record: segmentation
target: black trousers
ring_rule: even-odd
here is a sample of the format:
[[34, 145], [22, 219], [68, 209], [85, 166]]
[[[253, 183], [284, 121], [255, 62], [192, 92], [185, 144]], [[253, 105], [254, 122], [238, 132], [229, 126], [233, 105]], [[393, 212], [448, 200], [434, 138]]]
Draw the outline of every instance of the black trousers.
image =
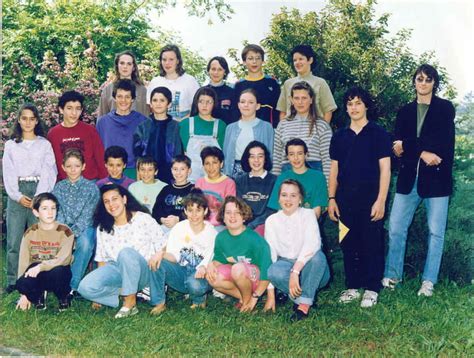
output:
[[[45, 291], [51, 291], [57, 296], [58, 300], [62, 300], [66, 299], [70, 291], [70, 283], [72, 275], [70, 266], [58, 266], [49, 271], [40, 272], [35, 278], [22, 276], [17, 280], [16, 285], [17, 290], [22, 294], [26, 295], [29, 301], [36, 304]], [[34, 263], [29, 266], [25, 272], [29, 269], [39, 264], [40, 263]]]
[[346, 236], [340, 244], [343, 252], [346, 283], [347, 289], [357, 289], [362, 288], [377, 292], [382, 288], [381, 281], [383, 277], [384, 265], [384, 254], [383, 219], [375, 222], [371, 222], [371, 209], [378, 195], [378, 185], [359, 185], [342, 188], [338, 188], [336, 199], [340, 212], [340, 220], [349, 230]]

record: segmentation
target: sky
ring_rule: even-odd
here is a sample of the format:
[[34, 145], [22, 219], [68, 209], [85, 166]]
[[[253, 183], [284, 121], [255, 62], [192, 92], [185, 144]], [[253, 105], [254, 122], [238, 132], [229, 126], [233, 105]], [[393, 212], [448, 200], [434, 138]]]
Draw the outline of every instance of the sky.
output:
[[[446, 68], [458, 93], [457, 100], [462, 100], [465, 94], [474, 90], [474, 72], [469, 69], [474, 57], [474, 47], [471, 42], [474, 35], [474, 0], [379, 0], [375, 7], [377, 16], [387, 13], [391, 14], [388, 24], [390, 36], [404, 28], [413, 30], [408, 46], [416, 56], [427, 51], [434, 51], [440, 64]], [[257, 44], [269, 33], [271, 15], [279, 12], [281, 7], [296, 8], [303, 12], [321, 10], [328, 2], [321, 0], [295, 0], [291, 1], [275, 0], [242, 0], [238, 1], [227, 0], [235, 12], [230, 19], [222, 23], [216, 16], [210, 15], [203, 18], [188, 16], [181, 0], [175, 8], [167, 9], [163, 15], [153, 18], [153, 23], [162, 28], [175, 32], [182, 38], [184, 45], [192, 49], [207, 59], [219, 54], [229, 59], [227, 48], [236, 48], [240, 51], [244, 40]], [[364, 0], [352, 0], [356, 3]]]

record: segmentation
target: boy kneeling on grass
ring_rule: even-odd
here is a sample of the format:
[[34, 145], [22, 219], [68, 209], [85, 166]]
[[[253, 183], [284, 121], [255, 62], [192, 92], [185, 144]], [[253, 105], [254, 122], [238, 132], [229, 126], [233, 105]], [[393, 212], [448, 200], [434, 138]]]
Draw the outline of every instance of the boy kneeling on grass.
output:
[[52, 193], [41, 193], [34, 198], [32, 203], [33, 213], [38, 219], [38, 223], [31, 226], [25, 233], [21, 242], [18, 276], [16, 288], [22, 294], [15, 308], [28, 311], [33, 303], [35, 308], [41, 310], [46, 309], [45, 297], [47, 291], [52, 291], [57, 296], [59, 303], [59, 311], [63, 311], [70, 307], [70, 302], [68, 296], [70, 291], [71, 271], [70, 264], [72, 260], [72, 250], [74, 242], [74, 234], [70, 228], [56, 221], [57, 210], [59, 206], [58, 201]]

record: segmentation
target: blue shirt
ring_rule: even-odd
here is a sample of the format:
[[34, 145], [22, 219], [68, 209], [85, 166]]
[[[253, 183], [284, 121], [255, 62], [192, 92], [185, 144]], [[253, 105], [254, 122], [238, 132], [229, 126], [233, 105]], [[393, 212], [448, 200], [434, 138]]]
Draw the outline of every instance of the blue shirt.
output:
[[93, 220], [93, 215], [99, 199], [99, 190], [94, 181], [88, 180], [81, 176], [77, 182], [71, 183], [69, 179], [65, 179], [57, 183], [53, 189], [53, 193], [57, 198], [59, 202], [59, 208], [57, 216], [57, 221], [70, 227], [77, 238], [85, 229], [92, 226]]

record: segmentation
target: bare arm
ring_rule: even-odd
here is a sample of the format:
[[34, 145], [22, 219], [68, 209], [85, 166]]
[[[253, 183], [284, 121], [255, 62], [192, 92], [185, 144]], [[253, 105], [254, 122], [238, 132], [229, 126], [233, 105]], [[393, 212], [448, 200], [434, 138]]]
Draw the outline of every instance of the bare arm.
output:
[[385, 205], [388, 191], [390, 182], [390, 157], [380, 158], [379, 161], [380, 174], [379, 187], [379, 191], [378, 196], [372, 207], [371, 212], [372, 221], [377, 221], [383, 218], [385, 213]]

